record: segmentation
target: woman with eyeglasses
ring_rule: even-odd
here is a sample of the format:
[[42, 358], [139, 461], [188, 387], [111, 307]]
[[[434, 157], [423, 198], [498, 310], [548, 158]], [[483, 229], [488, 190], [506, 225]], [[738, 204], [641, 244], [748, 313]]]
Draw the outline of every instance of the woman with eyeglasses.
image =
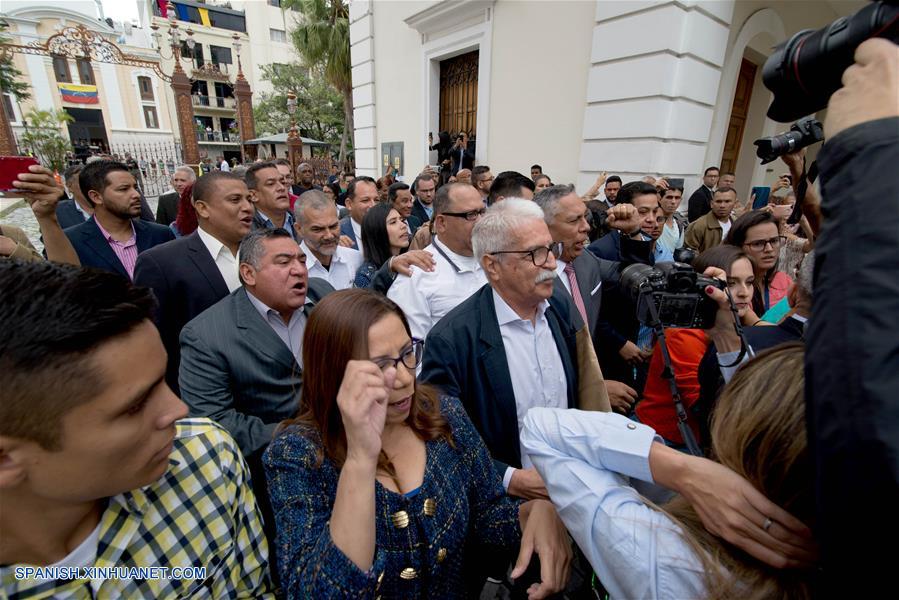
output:
[[778, 223], [773, 213], [763, 210], [755, 210], [741, 216], [734, 222], [723, 243], [741, 248], [753, 261], [755, 277], [755, 291], [752, 307], [756, 314], [762, 315], [787, 295], [792, 278], [777, 269], [777, 265], [781, 247], [786, 239], [780, 235]]
[[376, 273], [384, 263], [403, 252], [409, 245], [411, 238], [406, 223], [397, 210], [393, 208], [392, 204], [378, 203], [367, 212], [362, 223], [362, 246], [364, 261], [357, 271], [354, 282], [354, 288], [369, 288]]
[[415, 371], [422, 357], [422, 342], [412, 338], [406, 318], [395, 303], [373, 292], [359, 289], [334, 292], [323, 299], [309, 317], [303, 341], [304, 388], [299, 416], [283, 425], [263, 456], [277, 531], [279, 573], [288, 598], [427, 598], [466, 597], [479, 592], [466, 570], [476, 566], [465, 559], [472, 544], [486, 545], [498, 553], [522, 544], [513, 578], [524, 572], [533, 547], [539, 548], [542, 582], [529, 590], [536, 599], [564, 588], [571, 552], [564, 527], [549, 501], [520, 502], [507, 495], [488, 452], [457, 399], [438, 395], [435, 389], [416, 382]]

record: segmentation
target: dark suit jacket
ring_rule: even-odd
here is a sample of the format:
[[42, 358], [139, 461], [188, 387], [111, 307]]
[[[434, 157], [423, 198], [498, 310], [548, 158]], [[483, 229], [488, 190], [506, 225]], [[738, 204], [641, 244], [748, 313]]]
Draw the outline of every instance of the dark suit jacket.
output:
[[196, 231], [189, 235], [155, 247], [140, 255], [136, 263], [134, 280], [135, 284], [152, 288], [158, 302], [155, 320], [168, 355], [166, 379], [173, 391], [179, 393], [178, 374], [180, 359], [179, 335], [185, 324], [229, 294], [228, 288], [211, 255]]
[[[93, 218], [64, 231], [79, 257], [82, 267], [93, 267], [115, 272], [128, 277], [124, 267], [107, 242]], [[133, 219], [133, 223], [136, 235], [137, 250], [139, 254], [155, 246], [166, 242], [175, 239], [173, 232], [167, 227], [140, 219]]]
[[[421, 220], [413, 214], [406, 218], [407, 224], [411, 232], [412, 237], [418, 229], [422, 224]], [[411, 236], [410, 240], [411, 243]]]
[[456, 175], [460, 169], [472, 169], [474, 165], [475, 154], [467, 148], [464, 149], [454, 148], [449, 152], [452, 162], [452, 175]]
[[163, 225], [167, 226], [176, 220], [180, 197], [177, 192], [173, 191], [159, 196], [156, 215], [156, 222]]
[[76, 206], [74, 199], [66, 199], [61, 201], [57, 204], [56, 213], [57, 220], [61, 229], [66, 229], [84, 223], [86, 219]]
[[355, 232], [350, 221], [351, 217], [348, 215], [340, 220], [340, 234], [349, 237], [353, 242], [352, 248], [362, 251], [360, 248], [356, 238]]
[[705, 185], [701, 185], [690, 197], [688, 203], [688, 221], [693, 222], [711, 210], [711, 202], [713, 194]]
[[[502, 337], [496, 315], [492, 287], [485, 285], [444, 317], [433, 327], [427, 337], [420, 380], [435, 385], [449, 395], [459, 397], [493, 457], [498, 473], [503, 474], [508, 466], [520, 468], [521, 464], [517, 411], [509, 368]], [[570, 311], [575, 310], [568, 300], [554, 295], [545, 313], [559, 352], [567, 382], [567, 404], [570, 409], [576, 406], [578, 385], [576, 342], [576, 330], [571, 323]]]
[[[181, 357], [179, 377], [181, 397], [189, 406], [191, 415], [208, 417], [216, 421], [230, 432], [247, 458], [270, 442], [279, 422], [297, 415], [302, 385], [302, 371], [291, 352], [250, 302], [246, 289], [242, 286], [189, 322], [180, 333]], [[335, 289], [326, 281], [310, 277], [307, 295], [307, 304], [303, 309], [307, 314], [322, 297]]]
[[417, 197], [414, 201], [411, 215], [419, 220], [419, 224], [422, 224], [430, 220], [430, 218], [423, 205]]

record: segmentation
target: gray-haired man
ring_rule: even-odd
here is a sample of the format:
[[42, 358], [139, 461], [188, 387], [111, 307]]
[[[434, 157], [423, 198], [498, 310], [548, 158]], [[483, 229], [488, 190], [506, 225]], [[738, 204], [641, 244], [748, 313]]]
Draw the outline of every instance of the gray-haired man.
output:
[[181, 165], [175, 169], [171, 179], [173, 191], [163, 194], [159, 196], [156, 214], [156, 222], [167, 226], [174, 222], [177, 216], [177, 211], [181, 193], [190, 184], [194, 183], [197, 177], [193, 169], [187, 165]]

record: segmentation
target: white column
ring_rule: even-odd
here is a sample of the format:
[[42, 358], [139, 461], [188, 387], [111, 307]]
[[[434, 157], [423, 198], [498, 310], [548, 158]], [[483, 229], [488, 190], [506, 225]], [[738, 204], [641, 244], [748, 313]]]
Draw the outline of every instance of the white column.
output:
[[702, 173], [727, 44], [734, 0], [703, 2], [692, 0], [675, 0], [659, 2], [597, 0], [590, 69], [587, 88], [578, 182], [578, 191], [586, 190], [601, 171], [618, 174], [626, 181], [648, 174], [663, 174], [695, 180], [698, 173]]
[[121, 91], [118, 80], [116, 66], [112, 64], [108, 63], [97, 62], [101, 78], [101, 90], [105, 96], [108, 121], [107, 128], [110, 131], [127, 127], [123, 105], [124, 97]]
[[349, 9], [352, 79], [353, 83], [355, 159], [356, 163], [356, 174], [378, 178], [382, 170], [380, 166], [376, 130], [374, 58], [373, 25], [373, 3], [369, 0], [351, 0]]

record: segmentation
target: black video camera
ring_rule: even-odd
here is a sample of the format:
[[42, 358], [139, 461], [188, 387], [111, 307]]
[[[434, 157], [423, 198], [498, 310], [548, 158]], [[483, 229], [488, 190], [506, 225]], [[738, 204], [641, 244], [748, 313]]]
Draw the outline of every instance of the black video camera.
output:
[[705, 276], [694, 271], [689, 265], [673, 262], [662, 262], [653, 267], [643, 264], [633, 264], [625, 268], [621, 273], [620, 282], [621, 287], [637, 305], [637, 317], [640, 322], [651, 326], [655, 322], [649, 302], [654, 304], [660, 322], [663, 327], [709, 329], [714, 325], [718, 308], [716, 301], [706, 295], [705, 288], [711, 285], [723, 290], [726, 286], [723, 281]]
[[806, 117], [799, 120], [791, 126], [790, 130], [784, 133], [769, 137], [758, 139], [753, 142], [757, 147], [757, 156], [762, 159], [761, 164], [767, 164], [786, 154], [808, 146], [824, 139], [823, 125], [813, 117]]
[[803, 30], [777, 46], [763, 67], [763, 79], [766, 87], [774, 93], [774, 99], [767, 113], [768, 117], [779, 122], [790, 122], [825, 108], [831, 95], [842, 86], [842, 73], [854, 63], [854, 54], [857, 47], [866, 40], [875, 37], [881, 37], [899, 44], [899, 0], [883, 0], [869, 4], [851, 16], [838, 19], [826, 27], [818, 30]]

